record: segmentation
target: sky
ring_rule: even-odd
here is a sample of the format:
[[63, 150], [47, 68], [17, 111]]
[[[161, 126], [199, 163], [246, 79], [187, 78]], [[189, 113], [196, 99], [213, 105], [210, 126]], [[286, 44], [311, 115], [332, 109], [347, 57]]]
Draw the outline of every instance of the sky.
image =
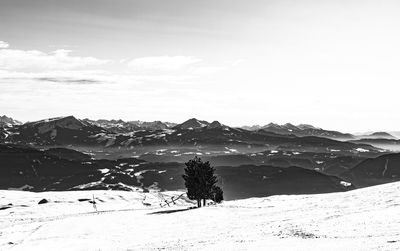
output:
[[51, 0], [0, 0], [0, 113], [22, 121], [32, 121], [50, 117], [74, 115], [79, 118], [184, 122], [191, 117], [211, 121], [216, 120], [232, 126], [290, 122], [294, 124], [307, 123], [324, 128], [352, 132], [379, 130], [400, 130], [400, 86], [400, 2], [395, 0], [380, 1], [356, 0], [262, 0], [241, 1], [235, 0]]

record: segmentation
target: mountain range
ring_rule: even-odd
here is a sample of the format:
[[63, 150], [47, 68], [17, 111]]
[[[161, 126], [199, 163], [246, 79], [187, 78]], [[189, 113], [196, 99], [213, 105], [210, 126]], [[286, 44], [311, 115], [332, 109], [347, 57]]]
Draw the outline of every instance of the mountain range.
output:
[[397, 165], [397, 155], [376, 145], [384, 141], [393, 143], [399, 141], [389, 133], [379, 132], [356, 136], [334, 131], [329, 131], [304, 124], [295, 126], [291, 124], [280, 125], [272, 124], [257, 128], [233, 128], [216, 121], [210, 122], [193, 118], [179, 124], [157, 121], [151, 122], [112, 120], [100, 120], [78, 119], [73, 116], [67, 116], [22, 123], [7, 117], [0, 128], [0, 179], [1, 189], [18, 189], [38, 191], [62, 190], [104, 189], [131, 190], [137, 188], [144, 189], [175, 190], [184, 188], [181, 177], [185, 162], [194, 156], [200, 157], [214, 166], [229, 199], [280, 194], [313, 193], [343, 191], [350, 189], [400, 180]]
[[221, 151], [227, 148], [238, 148], [242, 152], [252, 152], [256, 149], [271, 149], [325, 152], [337, 149], [345, 151], [356, 151], [360, 148], [371, 153], [379, 150], [368, 145], [358, 145], [354, 143], [334, 140], [325, 137], [307, 136], [302, 137], [291, 134], [280, 134], [262, 129], [253, 131], [226, 126], [216, 121], [210, 123], [193, 119], [166, 129], [160, 129], [156, 128], [135, 130], [121, 133], [108, 126], [103, 127], [104, 123], [100, 124], [78, 119], [72, 116], [42, 120], [34, 122], [30, 122], [7, 129], [4, 133], [7, 133], [6, 141], [11, 143], [41, 146], [87, 146], [96, 147], [139, 148], [159, 146], [168, 147], [183, 147], [208, 148]]
[[[87, 118], [81, 120], [71, 116], [66, 117], [62, 117], [42, 120], [34, 122], [27, 122], [26, 124], [35, 124], [60, 120], [64, 121], [71, 120], [81, 121], [81, 123], [88, 123], [105, 129], [109, 132], [116, 133], [127, 133], [140, 130], [160, 130], [176, 128], [177, 129], [197, 129], [206, 127], [211, 128], [223, 126], [219, 121], [209, 122], [192, 118], [180, 124], [169, 122], [156, 121], [150, 122], [135, 120], [137, 121], [110, 120], [103, 119], [93, 120]], [[386, 132], [373, 132], [361, 134], [357, 134], [343, 133], [338, 131], [326, 130], [307, 124], [303, 124], [295, 125], [288, 123], [281, 125], [274, 123], [270, 123], [263, 126], [258, 125], [248, 126], [244, 126], [237, 128], [252, 131], [256, 131], [263, 130], [267, 132], [284, 135], [294, 135], [299, 137], [310, 136], [314, 136], [342, 140], [373, 139], [397, 139], [396, 135], [397, 132], [390, 133]], [[11, 127], [24, 124], [17, 120], [4, 115], [0, 117], [0, 127]]]

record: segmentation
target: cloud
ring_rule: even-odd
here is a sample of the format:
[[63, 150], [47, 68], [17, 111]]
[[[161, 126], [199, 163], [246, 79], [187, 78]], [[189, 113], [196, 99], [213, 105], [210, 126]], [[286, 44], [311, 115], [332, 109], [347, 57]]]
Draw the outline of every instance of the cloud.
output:
[[227, 67], [223, 66], [203, 66], [199, 67], [195, 67], [189, 70], [193, 74], [200, 75], [204, 75], [213, 74], [227, 69]]
[[94, 70], [79, 70], [57, 71], [35, 72], [27, 72], [2, 70], [0, 70], [0, 80], [4, 80], [2, 82], [24, 83], [33, 82], [31, 83], [40, 82], [44, 82], [64, 84], [96, 84], [109, 83], [114, 82], [115, 78], [106, 71]]
[[46, 82], [66, 84], [95, 84], [111, 82], [113, 78], [109, 72], [100, 70], [100, 67], [113, 61], [100, 59], [93, 57], [72, 56], [70, 50], [60, 49], [48, 53], [37, 50], [28, 50], [8, 49], [9, 44], [0, 40], [0, 79], [15, 82], [23, 82], [29, 80], [36, 82]]
[[7, 42], [1, 41], [0, 42], [0, 49], [4, 49], [9, 47], [9, 44]]
[[75, 84], [79, 84], [83, 85], [90, 84], [98, 84], [103, 82], [93, 79], [85, 79], [67, 78], [55, 78], [47, 77], [43, 77], [41, 78], [36, 78], [35, 80], [42, 82], [51, 82], [56, 83]]
[[133, 69], [142, 70], [153, 70], [170, 71], [174, 71], [183, 69], [191, 65], [201, 62], [201, 59], [189, 56], [159, 56], [157, 57], [149, 57], [137, 58], [132, 60], [128, 62], [128, 66], [132, 67]]
[[2, 49], [0, 52], [0, 69], [14, 71], [36, 72], [52, 70], [63, 70], [74, 69], [84, 67], [90, 67], [102, 65], [108, 63], [108, 60], [103, 60], [92, 57], [86, 57], [72, 56], [70, 55], [71, 51], [61, 49], [48, 53], [36, 50], [26, 50]]
[[188, 85], [213, 74], [223, 71], [232, 66], [232, 62], [224, 62], [218, 65], [206, 63], [202, 59], [192, 56], [163, 56], [145, 57], [132, 59], [110, 60], [105, 60], [94, 57], [71, 56], [71, 50], [60, 49], [50, 52], [45, 52], [38, 50], [31, 50], [9, 49], [7, 43], [3, 42], [3, 49], [0, 50], [0, 79], [9, 83], [48, 83], [73, 85], [102, 84], [122, 84], [140, 86], [161, 84], [164, 86], [177, 86]]

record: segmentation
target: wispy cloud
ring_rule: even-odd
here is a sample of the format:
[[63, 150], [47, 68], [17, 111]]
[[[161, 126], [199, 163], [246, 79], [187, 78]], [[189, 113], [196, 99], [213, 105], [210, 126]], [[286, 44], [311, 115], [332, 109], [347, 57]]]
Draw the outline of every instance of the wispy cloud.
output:
[[62, 84], [93, 84], [110, 83], [115, 81], [112, 75], [105, 71], [93, 70], [81, 70], [55, 71], [33, 72], [12, 71], [8, 70], [0, 70], [0, 81], [3, 80], [2, 82], [24, 83], [28, 83], [28, 81], [33, 83], [38, 82], [44, 82]]
[[103, 82], [93, 79], [83, 79], [65, 78], [56, 78], [44, 77], [42, 78], [38, 78], [36, 79], [37, 81], [46, 82], [60, 83], [73, 84], [80, 84], [84, 85], [89, 84], [98, 84]]
[[202, 60], [198, 58], [189, 56], [160, 56], [156, 57], [148, 57], [138, 58], [131, 60], [128, 64], [131, 68], [139, 70], [152, 70], [173, 71], [180, 70], [185, 68], [191, 65], [201, 62]]
[[112, 62], [111, 60], [107, 60], [90, 57], [72, 56], [70, 50], [60, 49], [48, 53], [37, 50], [28, 50], [10, 49], [8, 42], [0, 41], [0, 79], [18, 82], [30, 80], [36, 82], [48, 82], [66, 84], [96, 84], [110, 81], [110, 72], [99, 70], [100, 67]]
[[3, 80], [16, 81], [31, 80], [41, 82], [61, 83], [66, 84], [98, 84], [103, 83], [105, 82], [101, 81], [94, 79], [86, 79], [74, 78], [54, 77], [40, 77], [36, 78], [34, 77], [30, 78], [18, 77], [12, 77], [10, 78], [2, 78]]
[[48, 53], [36, 50], [24, 50], [6, 49], [2, 49], [0, 52], [0, 69], [13, 70], [33, 71], [37, 72], [51, 70], [60, 70], [73, 69], [83, 67], [97, 66], [105, 64], [109, 62], [108, 60], [104, 60], [91, 57], [70, 56], [71, 51], [62, 49], [56, 50], [52, 52]]
[[63, 49], [59, 49], [51, 52], [45, 52], [37, 50], [30, 50], [10, 49], [7, 42], [0, 43], [3, 47], [0, 51], [0, 79], [9, 83], [33, 83], [42, 82], [73, 85], [113, 83], [141, 86], [157, 84], [162, 84], [159, 88], [174, 88], [171, 86], [180, 86], [182, 89], [182, 84], [189, 85], [199, 79], [225, 70], [233, 66], [233, 62], [225, 62], [218, 64], [212, 64], [194, 56], [166, 56], [144, 57], [132, 59], [110, 60], [93, 57], [86, 57], [71, 55], [72, 51]]

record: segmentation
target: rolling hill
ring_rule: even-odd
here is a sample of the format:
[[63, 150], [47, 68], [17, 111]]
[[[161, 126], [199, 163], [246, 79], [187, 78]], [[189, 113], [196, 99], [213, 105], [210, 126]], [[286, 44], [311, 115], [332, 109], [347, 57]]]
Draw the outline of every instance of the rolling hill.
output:
[[400, 181], [400, 154], [396, 153], [397, 154], [388, 154], [380, 156], [376, 158], [372, 158], [365, 160], [354, 167], [343, 173], [340, 176], [350, 181], [357, 187], [363, 187], [375, 185], [397, 181]]
[[[2, 164], [0, 171], [0, 189], [15, 189], [35, 191], [54, 191], [100, 189], [129, 190], [141, 189], [146, 191], [150, 189], [167, 190], [176, 190], [185, 189], [182, 177], [184, 164], [180, 163], [152, 163], [133, 158], [114, 160], [96, 160], [77, 152], [70, 150], [53, 149], [49, 150], [39, 150], [31, 148], [8, 145], [0, 145], [0, 160]], [[269, 166], [247, 166], [216, 167], [216, 172], [225, 191], [225, 199], [231, 199], [266, 196], [278, 194], [292, 194], [333, 192], [350, 190], [352, 186], [346, 186], [342, 179], [299, 167], [290, 167], [286, 168]]]

